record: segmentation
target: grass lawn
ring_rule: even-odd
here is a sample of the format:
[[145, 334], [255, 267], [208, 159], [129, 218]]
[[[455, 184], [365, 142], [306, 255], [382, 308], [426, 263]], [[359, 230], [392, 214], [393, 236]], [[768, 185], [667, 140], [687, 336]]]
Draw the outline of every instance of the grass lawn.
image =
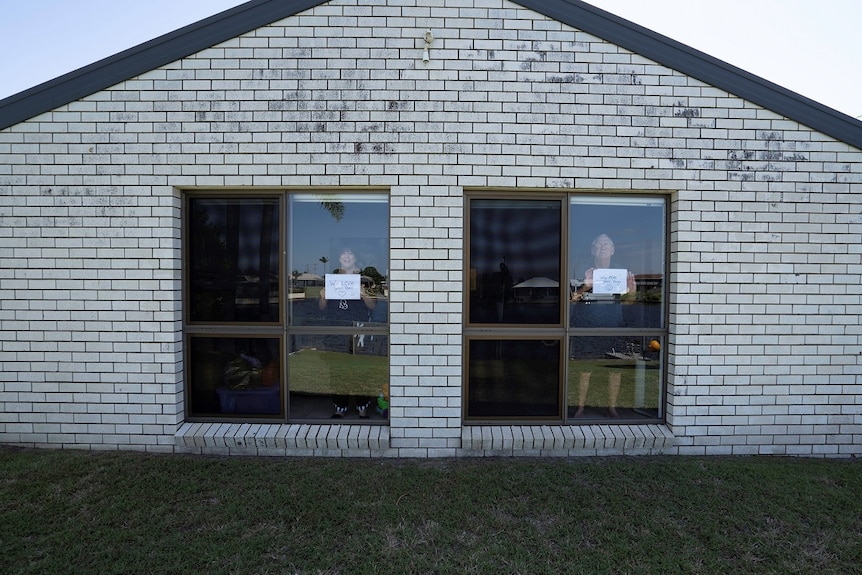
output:
[[[567, 397], [568, 405], [577, 405], [580, 374], [586, 372], [591, 373], [586, 405], [597, 406], [608, 406], [608, 394], [607, 389], [610, 373], [615, 372], [620, 374], [621, 385], [616, 407], [633, 407], [655, 409], [659, 406], [660, 388], [660, 375], [659, 364], [656, 360], [650, 362], [614, 359], [601, 359], [597, 360], [568, 360], [568, 378]], [[642, 396], [638, 401], [637, 392], [639, 385]]]
[[[305, 349], [292, 355], [290, 359], [290, 371], [291, 391], [301, 393], [328, 395], [376, 396], [384, 390], [388, 382], [388, 356], [352, 354], [310, 349]], [[622, 374], [618, 406], [656, 408], [659, 394], [659, 371], [657, 362], [641, 362], [607, 359], [595, 360], [570, 360], [567, 391], [568, 405], [577, 405], [580, 372], [591, 372], [591, 383], [588, 397], [590, 406], [607, 406], [607, 390], [608, 374], [615, 371]], [[635, 402], [636, 378], [642, 378], [644, 389], [644, 402]], [[526, 386], [522, 391], [529, 399], [537, 392]]]
[[586, 574], [862, 574], [862, 462], [855, 460], [666, 457], [571, 459], [358, 460], [212, 457], [0, 448], [0, 562], [3, 574], [204, 574], [469, 574], [473, 573]]
[[311, 349], [305, 349], [290, 355], [290, 390], [294, 392], [323, 395], [347, 395], [375, 397], [386, 389], [389, 381], [389, 358], [384, 355], [351, 354]]

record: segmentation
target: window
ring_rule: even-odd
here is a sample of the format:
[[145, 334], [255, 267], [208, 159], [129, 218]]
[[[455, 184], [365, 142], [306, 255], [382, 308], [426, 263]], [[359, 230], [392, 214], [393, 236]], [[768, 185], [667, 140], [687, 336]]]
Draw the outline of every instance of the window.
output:
[[213, 419], [256, 418], [297, 421], [337, 420], [383, 422], [387, 414], [377, 399], [388, 394], [388, 197], [383, 194], [341, 194], [335, 195], [264, 193], [260, 195], [194, 192], [186, 197], [184, 240], [185, 250], [185, 303], [187, 366], [187, 412], [190, 418]]
[[665, 310], [666, 199], [640, 196], [493, 196], [478, 194], [468, 196], [467, 223], [467, 324], [465, 328], [465, 420], [566, 421], [573, 424], [630, 421], [656, 421], [663, 417]]
[[560, 304], [562, 209], [560, 200], [509, 200], [475, 199], [470, 202], [470, 292], [469, 323], [475, 324], [560, 325]]

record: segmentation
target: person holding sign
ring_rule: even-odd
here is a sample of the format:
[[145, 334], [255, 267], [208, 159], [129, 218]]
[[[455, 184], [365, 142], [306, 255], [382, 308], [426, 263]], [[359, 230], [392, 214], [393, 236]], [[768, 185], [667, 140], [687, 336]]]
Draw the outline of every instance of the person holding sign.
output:
[[[361, 271], [357, 265], [355, 256], [351, 248], [345, 248], [340, 252], [339, 261], [340, 267], [331, 274], [325, 274], [325, 287], [319, 292], [319, 308], [325, 311], [332, 312], [332, 316], [347, 321], [365, 321], [376, 306], [377, 301], [370, 293], [361, 287]], [[327, 297], [327, 287], [330, 291]]]
[[[325, 287], [320, 290], [318, 303], [320, 311], [325, 311], [332, 325], [360, 326], [369, 320], [378, 300], [361, 284], [361, 270], [358, 266], [355, 254], [350, 248], [344, 247], [339, 256], [339, 267], [331, 274], [325, 274]], [[346, 396], [335, 396], [333, 400], [334, 404], [333, 418], [342, 418], [347, 413], [350, 398]], [[355, 402], [360, 418], [368, 417], [368, 410], [373, 398], [367, 397], [358, 397]]]
[[[636, 290], [636, 283], [634, 275], [631, 271], [623, 269], [615, 269], [611, 267], [611, 259], [615, 252], [615, 247], [611, 238], [605, 234], [601, 234], [592, 241], [591, 250], [594, 260], [594, 266], [586, 270], [584, 282], [572, 295], [572, 301], [579, 301], [584, 299], [591, 301], [614, 299], [613, 297], [598, 297], [592, 298], [587, 294], [594, 294], [606, 296], [621, 296], [629, 293], [633, 294]], [[602, 327], [610, 327], [603, 324]]]
[[[615, 252], [614, 241], [606, 234], [601, 234], [592, 241], [591, 250], [594, 266], [586, 270], [584, 281], [572, 294], [571, 299], [577, 306], [577, 312], [573, 318], [573, 327], [615, 328], [624, 326], [621, 304], [628, 294], [634, 295], [637, 288], [634, 274], [630, 270], [611, 267], [611, 259]], [[619, 417], [616, 407], [622, 376], [621, 372], [610, 372], [608, 384], [608, 416]], [[575, 417], [582, 417], [590, 384], [591, 372], [580, 373], [578, 405]]]

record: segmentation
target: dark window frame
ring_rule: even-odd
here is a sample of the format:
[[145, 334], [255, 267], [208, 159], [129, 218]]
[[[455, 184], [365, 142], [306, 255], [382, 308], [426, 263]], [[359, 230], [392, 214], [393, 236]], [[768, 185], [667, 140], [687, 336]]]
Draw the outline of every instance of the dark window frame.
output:
[[[184, 370], [184, 420], [191, 422], [233, 422], [318, 424], [340, 422], [336, 420], [318, 418], [310, 419], [291, 419], [290, 396], [291, 392], [288, 378], [292, 335], [361, 335], [386, 337], [386, 357], [389, 357], [390, 326], [388, 316], [384, 325], [377, 324], [373, 327], [301, 325], [292, 325], [287, 296], [290, 279], [288, 272], [290, 247], [289, 212], [291, 195], [320, 194], [324, 197], [369, 194], [387, 196], [387, 242], [390, 238], [389, 229], [392, 205], [388, 189], [326, 189], [304, 188], [300, 189], [278, 189], [182, 190], [181, 241], [182, 331]], [[272, 322], [195, 320], [191, 319], [191, 277], [189, 264], [191, 235], [189, 217], [192, 201], [198, 199], [249, 201], [276, 199], [278, 203], [278, 318]], [[279, 393], [280, 411], [278, 415], [269, 414], [257, 415], [251, 414], [195, 413], [192, 409], [193, 402], [192, 343], [193, 338], [271, 338], [279, 340]], [[342, 423], [375, 425], [388, 424], [388, 421], [370, 421], [349, 419]], [[388, 262], [390, 247], [385, 254]]]
[[[567, 190], [558, 192], [488, 189], [465, 190], [463, 316], [462, 418], [465, 425], [520, 424], [524, 425], [557, 423], [566, 425], [637, 424], [665, 423], [667, 407], [668, 355], [666, 350], [669, 333], [670, 271], [670, 224], [672, 201], [670, 194], [626, 192], [580, 192]], [[568, 286], [560, 282], [560, 323], [555, 325], [541, 325], [471, 322], [471, 284], [476, 280], [471, 275], [471, 203], [475, 200], [542, 200], [555, 199], [560, 202], [563, 222], [561, 228], [561, 272], [565, 282], [574, 277], [570, 264], [571, 215], [570, 217], [571, 198], [591, 198], [597, 201], [630, 198], [634, 200], [650, 199], [663, 202], [662, 256], [663, 260], [661, 295], [661, 327], [572, 327]], [[662, 344], [657, 356], [660, 363], [658, 415], [654, 417], [649, 415], [624, 419], [600, 419], [593, 417], [578, 419], [571, 416], [566, 398], [570, 393], [571, 377], [569, 373], [570, 353], [569, 346], [575, 337], [596, 337], [600, 336], [631, 337], [656, 337]], [[563, 343], [563, 352], [559, 367], [559, 412], [556, 416], [538, 417], [475, 416], [469, 413], [471, 384], [470, 380], [469, 351], [471, 341], [492, 340], [501, 338], [538, 340], [559, 338]]]

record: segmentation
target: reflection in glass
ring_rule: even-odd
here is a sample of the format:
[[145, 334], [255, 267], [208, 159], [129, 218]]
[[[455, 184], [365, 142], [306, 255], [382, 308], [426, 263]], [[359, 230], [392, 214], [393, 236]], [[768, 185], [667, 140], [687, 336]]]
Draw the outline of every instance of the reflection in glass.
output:
[[569, 283], [570, 326], [576, 328], [614, 327], [645, 328], [659, 328], [663, 326], [663, 310], [662, 306], [665, 234], [665, 201], [660, 198], [610, 198], [578, 197], [571, 200], [571, 221], [570, 250], [572, 277]]
[[575, 423], [583, 419], [633, 419], [656, 418], [661, 416], [660, 396], [662, 365], [662, 338], [658, 336], [587, 336], [569, 338], [569, 353], [567, 403], [570, 422]]
[[499, 324], [560, 324], [560, 311], [561, 202], [551, 200], [518, 200], [474, 199], [470, 201], [469, 306], [469, 322]]
[[280, 338], [191, 337], [189, 342], [190, 386], [190, 415], [209, 415], [222, 414], [234, 416], [277, 415], [281, 413], [281, 364], [279, 360]]
[[189, 316], [191, 321], [222, 322], [279, 322], [279, 267], [278, 263], [279, 243], [278, 199], [214, 199], [192, 198], [189, 202], [190, 207], [188, 224]]
[[[380, 421], [386, 419], [387, 414], [381, 409], [377, 409], [380, 396], [389, 399], [388, 339], [385, 335], [359, 334], [299, 334], [290, 336], [291, 348], [289, 359], [290, 417], [294, 420], [332, 419], [336, 405], [345, 407], [347, 411], [339, 415], [342, 420], [366, 419], [370, 421]], [[368, 406], [363, 414], [362, 408]]]
[[[291, 197], [290, 209], [288, 266], [290, 270], [289, 321], [291, 326], [352, 326], [360, 323], [368, 325], [386, 325], [388, 321], [388, 197], [384, 194], [327, 195], [299, 194]], [[348, 289], [343, 293], [326, 292], [327, 275], [333, 281], [356, 286], [356, 291]]]
[[538, 418], [559, 417], [560, 371], [561, 344], [559, 340], [470, 340], [468, 344], [468, 380], [467, 417], [493, 417]]

